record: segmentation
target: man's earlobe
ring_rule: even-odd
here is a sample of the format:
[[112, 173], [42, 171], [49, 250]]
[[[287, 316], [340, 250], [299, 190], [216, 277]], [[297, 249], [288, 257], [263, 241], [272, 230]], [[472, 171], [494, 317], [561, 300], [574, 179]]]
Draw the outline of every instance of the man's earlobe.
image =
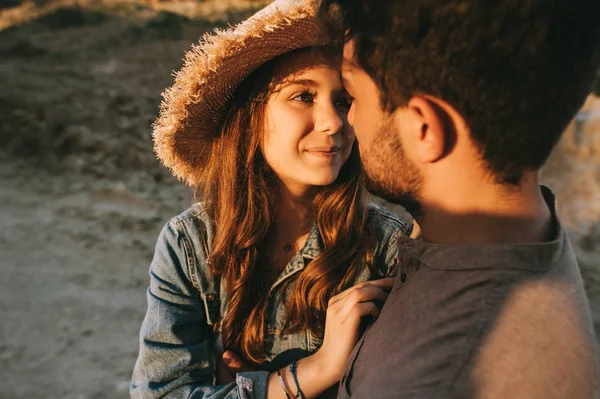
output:
[[420, 126], [420, 136], [417, 141], [416, 145], [417, 155], [422, 163], [430, 163], [438, 161], [446, 155], [451, 141], [450, 132], [448, 130], [448, 117], [440, 106], [430, 99], [423, 96], [413, 96], [408, 104], [408, 108], [414, 112]]

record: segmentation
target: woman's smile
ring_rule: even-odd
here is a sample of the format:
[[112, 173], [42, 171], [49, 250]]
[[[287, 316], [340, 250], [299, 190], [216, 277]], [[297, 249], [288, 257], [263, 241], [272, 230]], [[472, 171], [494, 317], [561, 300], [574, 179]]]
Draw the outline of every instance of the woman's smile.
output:
[[305, 150], [306, 154], [322, 159], [329, 160], [337, 158], [341, 153], [341, 147], [337, 146], [318, 146], [314, 147], [311, 147]]

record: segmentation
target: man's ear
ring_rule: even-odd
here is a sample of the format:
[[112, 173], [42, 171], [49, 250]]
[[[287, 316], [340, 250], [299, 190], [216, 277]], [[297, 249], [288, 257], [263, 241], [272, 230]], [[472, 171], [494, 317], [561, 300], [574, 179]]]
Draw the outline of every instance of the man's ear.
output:
[[416, 131], [417, 138], [415, 143], [416, 155], [422, 163], [432, 163], [437, 161], [444, 157], [452, 146], [455, 140], [455, 136], [451, 119], [444, 109], [434, 101], [423, 96], [416, 95], [412, 97], [408, 103], [408, 109], [413, 113], [418, 131]]

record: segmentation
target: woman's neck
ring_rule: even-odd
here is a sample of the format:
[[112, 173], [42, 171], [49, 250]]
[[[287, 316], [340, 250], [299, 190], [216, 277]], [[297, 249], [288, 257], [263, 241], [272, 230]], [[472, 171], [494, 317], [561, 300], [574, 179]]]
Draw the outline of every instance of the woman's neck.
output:
[[313, 207], [313, 200], [316, 194], [316, 187], [312, 186], [300, 186], [288, 184], [281, 182], [279, 189], [275, 198], [275, 205], [274, 214], [275, 218], [273, 228], [278, 236], [287, 235], [285, 232], [297, 232], [302, 233], [308, 231], [312, 225], [314, 220]]
[[266, 243], [266, 257], [273, 271], [279, 273], [305, 244], [310, 230], [314, 221], [314, 213], [312, 207], [313, 200], [316, 193], [315, 189], [311, 187], [304, 189], [300, 187], [291, 186], [287, 185], [282, 182], [277, 192], [275, 199], [274, 219]]

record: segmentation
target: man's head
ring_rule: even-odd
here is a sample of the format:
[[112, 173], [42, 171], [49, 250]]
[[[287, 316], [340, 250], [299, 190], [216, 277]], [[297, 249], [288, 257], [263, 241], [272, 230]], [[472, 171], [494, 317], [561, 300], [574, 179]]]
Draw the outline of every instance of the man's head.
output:
[[342, 15], [346, 39], [343, 75], [348, 91], [356, 99], [348, 117], [355, 128], [366, 170], [377, 193], [391, 200], [419, 199], [420, 187], [434, 174], [444, 174], [443, 162], [460, 159], [463, 169], [480, 169], [497, 183], [518, 185], [524, 174], [537, 171], [546, 160], [561, 134], [589, 92], [598, 67], [600, 28], [600, 3], [596, 0], [506, 0], [502, 1], [474, 0], [409, 0], [387, 1], [350, 0], [323, 0], [322, 13], [329, 14], [332, 6]]

